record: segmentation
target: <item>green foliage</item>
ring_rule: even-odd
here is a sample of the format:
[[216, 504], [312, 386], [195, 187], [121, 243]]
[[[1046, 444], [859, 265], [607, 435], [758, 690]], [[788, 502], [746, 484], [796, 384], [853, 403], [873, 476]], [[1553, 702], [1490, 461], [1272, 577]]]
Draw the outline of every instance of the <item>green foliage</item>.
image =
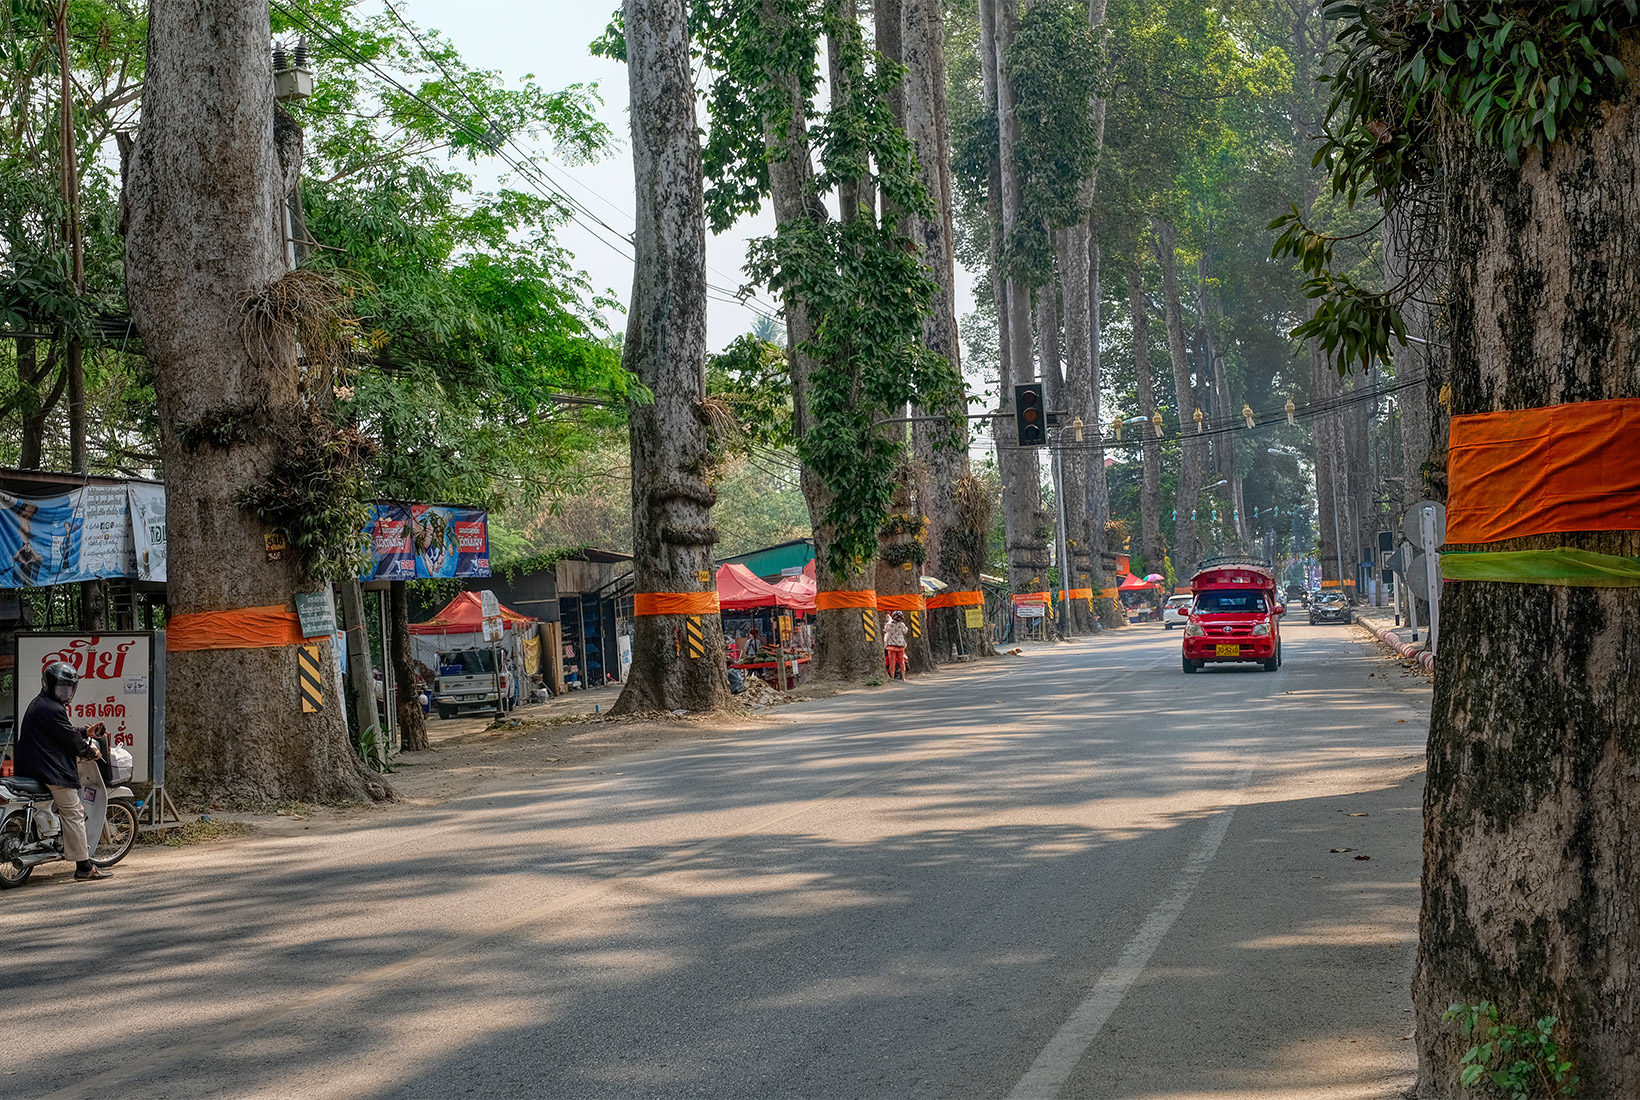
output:
[[1088, 214], [1084, 183], [1092, 172], [1099, 150], [1101, 126], [1090, 108], [1090, 97], [1104, 94], [1108, 85], [1102, 30], [1089, 28], [1086, 5], [1069, 0], [1043, 0], [1024, 9], [1010, 46], [1006, 67], [1015, 92], [1020, 133], [1015, 152], [1021, 195], [1020, 211], [1014, 232], [1005, 244], [1005, 268], [1032, 286], [1043, 286], [1051, 279], [1054, 257], [1052, 232], [1085, 220]]
[[[1313, 163], [1325, 167], [1333, 190], [1352, 206], [1363, 196], [1389, 209], [1439, 179], [1439, 138], [1449, 119], [1468, 124], [1475, 142], [1514, 168], [1532, 151], [1542, 152], [1596, 111], [1630, 77], [1618, 57], [1621, 35], [1640, 21], [1640, 0], [1492, 0], [1408, 5], [1389, 0], [1336, 0], [1326, 11], [1340, 22], [1332, 72], [1318, 78], [1332, 90], [1323, 137]], [[1337, 240], [1308, 226], [1295, 208], [1269, 226], [1280, 231], [1272, 255], [1296, 259], [1306, 276], [1305, 293], [1318, 302], [1316, 315], [1293, 331], [1296, 337], [1319, 337], [1341, 370], [1391, 358], [1390, 336], [1405, 341], [1397, 294], [1366, 291], [1355, 278], [1331, 270]]]
[[744, 453], [754, 448], [788, 448], [793, 442], [791, 383], [785, 349], [757, 335], [741, 335], [722, 352], [707, 358], [706, 385], [708, 396], [727, 412], [734, 425], [734, 433], [722, 433], [714, 442], [714, 450], [720, 454]]
[[1443, 1021], [1457, 1021], [1465, 1037], [1475, 1041], [1460, 1058], [1460, 1081], [1465, 1088], [1481, 1087], [1490, 1094], [1514, 1100], [1547, 1100], [1578, 1095], [1579, 1082], [1571, 1062], [1563, 1057], [1560, 1044], [1554, 1037], [1558, 1019], [1550, 1015], [1536, 1019], [1529, 1028], [1501, 1022], [1497, 1006], [1487, 1000], [1476, 1004], [1453, 1003], [1442, 1016]]
[[[711, 81], [706, 93], [709, 121], [704, 148], [707, 215], [715, 232], [758, 210], [769, 193], [771, 158], [788, 156], [787, 137], [818, 154], [816, 164], [804, 167], [803, 215], [786, 219], [773, 236], [751, 242], [747, 275], [802, 307], [813, 334], [796, 352], [810, 358], [804, 432], [796, 447], [804, 465], [824, 482], [829, 562], [838, 570], [876, 555], [878, 526], [888, 509], [904, 444], [884, 434], [879, 423], [911, 403], [931, 412], [964, 413], [962, 381], [950, 364], [923, 347], [920, 336], [936, 289], [910, 243], [890, 224], [878, 225], [870, 210], [846, 211], [840, 223], [826, 216], [825, 196], [868, 183], [891, 212], [930, 215], [934, 204], [918, 178], [909, 142], [888, 108], [888, 94], [904, 73], [866, 46], [851, 5], [809, 0], [702, 0], [691, 7], [693, 41]], [[823, 108], [817, 100], [819, 50], [824, 37], [837, 80]]]
[[270, 419], [263, 428], [275, 443], [273, 462], [265, 479], [235, 493], [234, 504], [252, 510], [268, 528], [283, 530], [307, 580], [315, 582], [348, 580], [360, 576], [369, 562], [369, 544], [358, 536], [368, 517], [370, 499], [364, 471], [375, 450], [375, 443], [356, 429], [338, 425], [312, 405], [297, 405]]
[[959, 413], [965, 405], [961, 379], [947, 361], [921, 344], [921, 323], [930, 308], [935, 287], [920, 262], [891, 228], [883, 228], [866, 219], [843, 223], [803, 219], [781, 226], [773, 237], [752, 242], [748, 252], [747, 272], [784, 295], [805, 302], [814, 336], [800, 350], [814, 359], [807, 409], [810, 424], [797, 446], [804, 464], [822, 477], [830, 494], [823, 521], [835, 530], [829, 551], [834, 569], [876, 555], [878, 528], [891, 503], [904, 445], [883, 432], [876, 423], [912, 403], [932, 412]]

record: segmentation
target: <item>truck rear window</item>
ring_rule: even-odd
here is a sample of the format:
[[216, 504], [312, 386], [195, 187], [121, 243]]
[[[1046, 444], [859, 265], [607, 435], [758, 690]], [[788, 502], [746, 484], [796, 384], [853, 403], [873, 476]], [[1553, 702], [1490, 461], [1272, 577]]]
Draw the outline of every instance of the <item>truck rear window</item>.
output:
[[1267, 611], [1264, 595], [1256, 591], [1210, 590], [1197, 593], [1195, 600], [1195, 612], [1200, 613], [1255, 613]]
[[483, 650], [473, 649], [438, 654], [439, 665], [438, 674], [444, 676], [490, 674], [495, 671], [494, 654], [493, 650]]

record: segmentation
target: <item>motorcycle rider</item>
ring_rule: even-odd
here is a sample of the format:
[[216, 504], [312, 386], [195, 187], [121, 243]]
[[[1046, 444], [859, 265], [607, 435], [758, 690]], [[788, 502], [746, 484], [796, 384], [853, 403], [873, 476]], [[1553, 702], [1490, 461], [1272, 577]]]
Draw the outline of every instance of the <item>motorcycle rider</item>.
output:
[[85, 826], [87, 814], [81, 801], [77, 759], [101, 759], [101, 751], [87, 735], [99, 727], [81, 728], [71, 724], [66, 705], [73, 699], [80, 677], [73, 667], [61, 661], [49, 663], [42, 672], [42, 691], [30, 704], [20, 725], [15, 751], [16, 773], [47, 785], [62, 820], [61, 839], [65, 859], [76, 862], [75, 880], [85, 881], [112, 877], [110, 872], [94, 866], [90, 860]]

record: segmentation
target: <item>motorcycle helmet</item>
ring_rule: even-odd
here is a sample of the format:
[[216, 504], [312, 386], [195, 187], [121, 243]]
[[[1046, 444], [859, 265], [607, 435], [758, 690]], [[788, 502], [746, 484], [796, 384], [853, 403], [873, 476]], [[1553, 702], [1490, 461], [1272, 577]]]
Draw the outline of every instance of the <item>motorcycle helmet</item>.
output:
[[65, 706], [72, 700], [80, 680], [78, 672], [70, 665], [64, 662], [59, 661], [48, 664], [42, 671], [42, 693], [52, 697]]

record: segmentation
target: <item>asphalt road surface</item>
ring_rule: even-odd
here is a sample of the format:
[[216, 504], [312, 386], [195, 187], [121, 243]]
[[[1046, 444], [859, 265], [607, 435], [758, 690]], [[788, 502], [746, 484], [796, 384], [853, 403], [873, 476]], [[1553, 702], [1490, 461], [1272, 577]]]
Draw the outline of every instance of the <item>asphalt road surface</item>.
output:
[[1182, 675], [1178, 634], [1151, 625], [772, 712], [767, 728], [669, 746], [488, 787], [429, 810], [396, 809], [334, 831], [178, 851], [139, 849], [107, 884], [70, 884], [64, 866], [0, 897], [0, 1096], [748, 1098], [1389, 1098], [1409, 1086], [1413, 1065], [1409, 992], [1417, 911], [1422, 749], [1429, 689], [1347, 627], [1312, 627], [1295, 618], [1286, 629], [1284, 667], [1224, 666]]

